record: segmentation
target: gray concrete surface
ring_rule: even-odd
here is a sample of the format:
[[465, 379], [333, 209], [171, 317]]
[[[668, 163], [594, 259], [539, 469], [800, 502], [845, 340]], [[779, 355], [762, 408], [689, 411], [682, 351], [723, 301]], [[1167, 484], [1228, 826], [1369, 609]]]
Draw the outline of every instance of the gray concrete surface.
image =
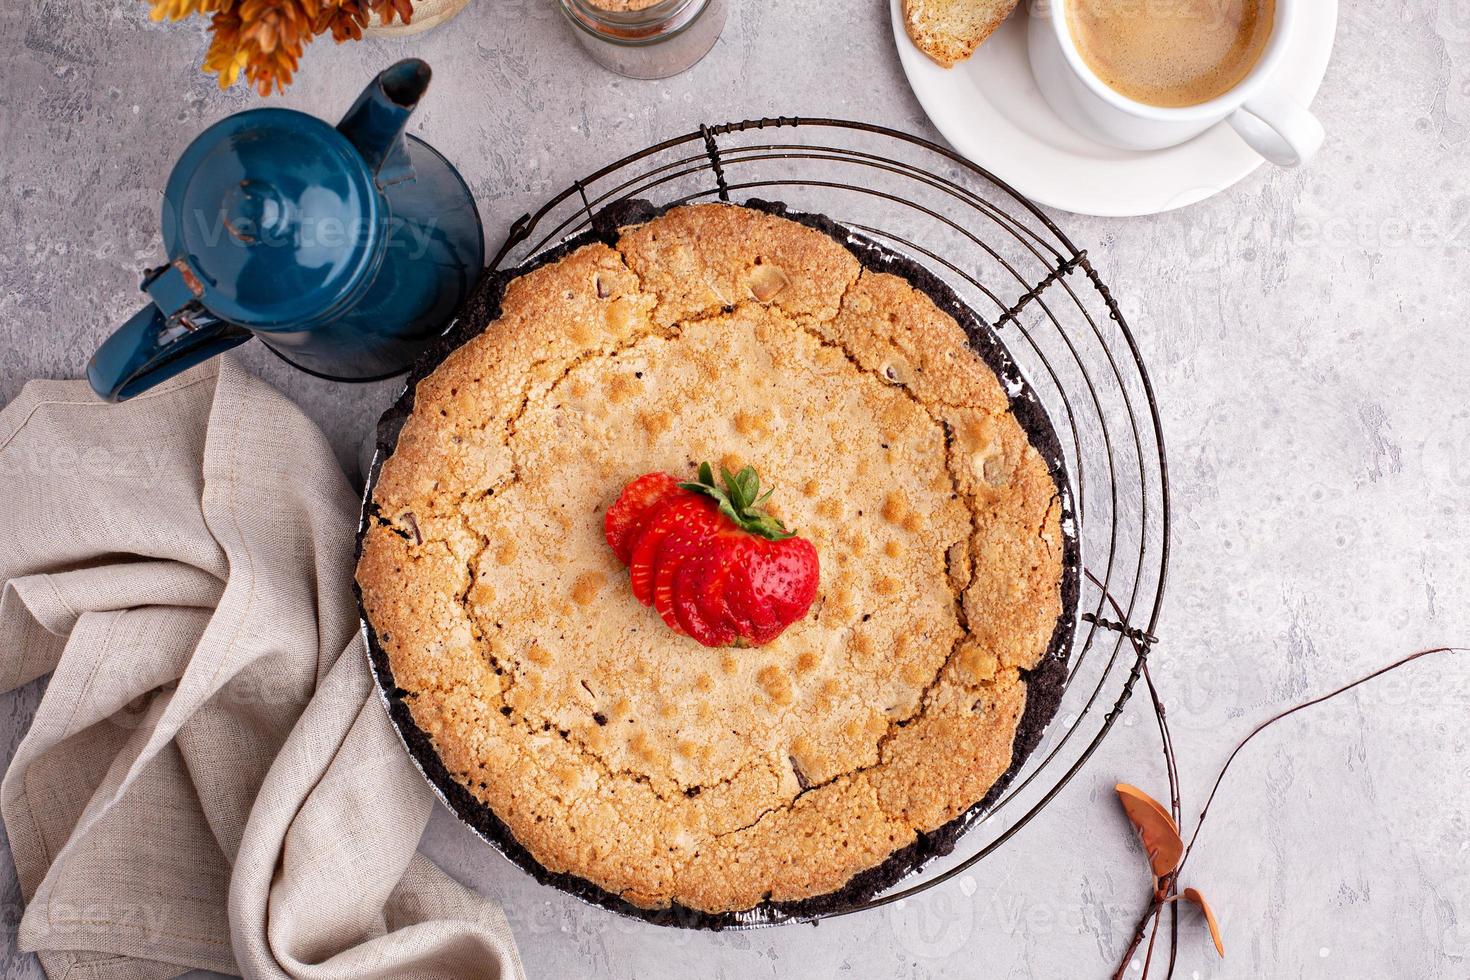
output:
[[[1159, 393], [1174, 475], [1175, 555], [1156, 664], [1178, 743], [1188, 811], [1198, 806], [1232, 742], [1273, 711], [1420, 646], [1470, 639], [1470, 341], [1465, 324], [1470, 264], [1470, 7], [1456, 0], [1345, 3], [1336, 54], [1316, 108], [1330, 135], [1320, 157], [1298, 174], [1264, 168], [1226, 195], [1171, 215], [1124, 221], [1058, 216], [1124, 298]], [[1470, 977], [1470, 756], [1465, 737], [1470, 671], [1464, 658], [1430, 661], [1274, 730], [1240, 760], [1188, 875], [1213, 901], [1225, 929], [1229, 958], [1218, 963], [1202, 931], [1186, 923], [1179, 977]], [[901, 74], [880, 0], [735, 4], [725, 35], [706, 62], [671, 82], [622, 81], [588, 63], [548, 0], [480, 0], [451, 25], [411, 41], [316, 47], [284, 103], [335, 118], [374, 70], [410, 51], [434, 63], [436, 86], [413, 127], [461, 166], [479, 198], [493, 244], [514, 217], [601, 162], [703, 121], [795, 113], [858, 117], [932, 135]], [[1110, 795], [1117, 778], [1163, 791], [1152, 722], [1136, 700], [1090, 765], [1037, 821], [970, 874], [900, 908], [820, 926], [697, 936], [627, 922], [532, 883], [440, 812], [425, 845], [451, 872], [506, 904], [532, 978], [1092, 977], [1109, 972], [1147, 895], [1141, 858]], [[11, 0], [0, 7], [0, 400], [10, 400], [31, 377], [76, 377], [97, 341], [138, 305], [137, 271], [158, 256], [157, 193], [177, 152], [206, 124], [258, 101], [242, 88], [223, 93], [196, 70], [204, 45], [199, 26], [153, 26], [139, 0]], [[305, 407], [348, 460], [395, 386], [337, 387], [294, 373], [254, 346], [244, 360]], [[5, 978], [39, 977], [36, 961], [13, 950], [21, 904], [7, 855], [0, 857]], [[40, 683], [2, 700], [0, 743], [13, 751], [42, 692]]]

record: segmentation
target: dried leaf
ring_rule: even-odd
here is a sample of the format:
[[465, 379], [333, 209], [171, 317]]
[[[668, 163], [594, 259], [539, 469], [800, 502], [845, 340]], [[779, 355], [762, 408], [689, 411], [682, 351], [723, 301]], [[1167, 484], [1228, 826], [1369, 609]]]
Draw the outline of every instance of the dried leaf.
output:
[[1222, 938], [1217, 921], [1210, 907], [1201, 893], [1196, 889], [1191, 887], [1183, 890], [1182, 894], [1185, 899], [1194, 903], [1200, 908], [1203, 913], [1217, 952], [1222, 959], [1225, 955]]
[[1162, 878], [1175, 870], [1183, 854], [1183, 844], [1177, 825], [1170, 814], [1160, 803], [1143, 791], [1129, 784], [1119, 783], [1115, 788], [1127, 816], [1138, 832], [1149, 858], [1155, 878]]

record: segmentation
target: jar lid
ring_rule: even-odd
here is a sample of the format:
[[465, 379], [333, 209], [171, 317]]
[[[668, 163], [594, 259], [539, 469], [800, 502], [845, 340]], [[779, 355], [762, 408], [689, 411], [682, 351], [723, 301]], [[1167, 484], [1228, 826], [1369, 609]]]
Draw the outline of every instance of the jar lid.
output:
[[318, 318], [346, 300], [371, 275], [383, 235], [380, 199], [364, 160], [350, 141], [332, 126], [312, 116], [287, 109], [265, 108], [236, 113], [206, 130], [184, 152], [167, 181], [161, 228], [171, 263], [187, 262], [197, 281], [192, 286], [201, 305], [222, 320], [256, 328], [287, 328]]

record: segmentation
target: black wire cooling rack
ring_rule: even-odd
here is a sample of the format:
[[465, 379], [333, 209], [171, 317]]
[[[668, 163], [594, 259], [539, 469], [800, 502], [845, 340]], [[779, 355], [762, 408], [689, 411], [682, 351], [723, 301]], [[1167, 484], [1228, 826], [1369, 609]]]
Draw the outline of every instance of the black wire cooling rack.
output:
[[1138, 348], [1112, 293], [1089, 260], [1045, 214], [999, 179], [939, 144], [882, 126], [825, 118], [770, 118], [707, 126], [631, 154], [581, 179], [514, 224], [490, 266], [492, 272], [516, 267], [572, 236], [590, 230], [596, 213], [624, 199], [645, 199], [660, 207], [707, 200], [777, 199], [792, 209], [828, 215], [856, 234], [923, 266], [944, 281], [1004, 344], [1044, 406], [1060, 440], [1073, 496], [1083, 565], [1080, 598], [1060, 708], [1037, 747], [1000, 795], [959, 840], [954, 852], [886, 891], [858, 905], [778, 920], [804, 921], [867, 910], [914, 896], [965, 871], [1009, 840], [1052, 800], [1097, 749], [1129, 699], [1151, 647], [1164, 591], [1169, 549], [1169, 500], [1165, 453], [1154, 395]]

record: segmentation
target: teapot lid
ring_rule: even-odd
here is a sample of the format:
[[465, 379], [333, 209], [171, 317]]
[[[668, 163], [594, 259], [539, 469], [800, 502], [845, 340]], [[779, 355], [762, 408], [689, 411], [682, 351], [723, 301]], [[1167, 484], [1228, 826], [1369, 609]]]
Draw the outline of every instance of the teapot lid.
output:
[[186, 262], [195, 275], [189, 284], [202, 306], [216, 316], [232, 323], [267, 329], [303, 325], [350, 301], [355, 290], [370, 281], [382, 251], [384, 207], [367, 166], [352, 143], [328, 123], [295, 110], [264, 108], [237, 113], [210, 127], [189, 146], [175, 166], [166, 187], [162, 223], [164, 242], [172, 263]]

